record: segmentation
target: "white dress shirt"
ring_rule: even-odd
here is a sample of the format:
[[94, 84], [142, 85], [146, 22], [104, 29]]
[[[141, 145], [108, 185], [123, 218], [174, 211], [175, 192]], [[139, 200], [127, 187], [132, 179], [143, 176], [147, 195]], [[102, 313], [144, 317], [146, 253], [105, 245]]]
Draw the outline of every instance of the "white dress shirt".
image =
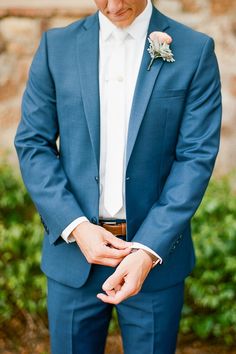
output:
[[[112, 217], [104, 206], [105, 174], [107, 143], [106, 131], [107, 111], [107, 104], [109, 97], [109, 93], [107, 89], [109, 60], [115, 43], [114, 31], [117, 31], [117, 27], [111, 22], [99, 11], [99, 22], [100, 26], [99, 43], [99, 75], [100, 97], [100, 171], [99, 186], [100, 190], [99, 207], [99, 218], [126, 219], [125, 202], [125, 158], [124, 156], [123, 177], [123, 207]], [[126, 151], [126, 147], [128, 128], [130, 115], [134, 93], [136, 83], [145, 45], [149, 23], [152, 13], [152, 7], [151, 0], [148, 0], [147, 5], [143, 12], [136, 18], [130, 26], [123, 29], [127, 34], [124, 44], [126, 57], [124, 71], [119, 73], [117, 80], [124, 81], [125, 99], [125, 111], [124, 115], [125, 127], [124, 131], [125, 141], [124, 151]], [[74, 228], [84, 221], [88, 221], [87, 217], [79, 217], [70, 224], [62, 233], [63, 239], [67, 242], [74, 242], [74, 238], [70, 235]], [[161, 257], [151, 249], [139, 243], [133, 241], [132, 248], [142, 248], [156, 257], [158, 263], [162, 263]]]

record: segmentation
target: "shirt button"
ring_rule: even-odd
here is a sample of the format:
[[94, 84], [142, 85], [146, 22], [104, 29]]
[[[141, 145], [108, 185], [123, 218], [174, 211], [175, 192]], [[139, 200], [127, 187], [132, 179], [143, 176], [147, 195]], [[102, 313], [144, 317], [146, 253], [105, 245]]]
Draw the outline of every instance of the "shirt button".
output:
[[123, 82], [124, 80], [123, 76], [119, 75], [117, 78], [118, 83], [119, 82]]

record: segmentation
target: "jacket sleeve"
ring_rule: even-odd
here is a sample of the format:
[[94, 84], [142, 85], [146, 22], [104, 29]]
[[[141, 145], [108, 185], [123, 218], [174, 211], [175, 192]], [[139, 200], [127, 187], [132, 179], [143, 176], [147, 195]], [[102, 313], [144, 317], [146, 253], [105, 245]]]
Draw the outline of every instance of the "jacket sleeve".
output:
[[40, 215], [46, 231], [49, 236], [50, 243], [55, 242], [65, 228], [75, 219], [84, 215], [77, 201], [71, 192], [69, 183], [60, 162], [59, 154], [56, 143], [59, 133], [56, 104], [56, 94], [53, 79], [49, 69], [47, 57], [47, 34], [44, 33], [39, 47], [34, 58], [30, 69], [28, 82], [23, 96], [22, 107], [22, 115], [15, 139], [15, 145], [19, 159], [22, 176], [25, 184], [33, 200]]
[[212, 173], [219, 146], [221, 118], [222, 113], [221, 108], [221, 86], [218, 66], [214, 51], [214, 41], [208, 37], [203, 46], [199, 62], [190, 84], [185, 108], [177, 142], [175, 158], [170, 172], [160, 196], [159, 200], [155, 202], [132, 240], [133, 241], [140, 242], [156, 251], [162, 258], [164, 263], [167, 258], [173, 243], [186, 228], [197, 209], [202, 199]]

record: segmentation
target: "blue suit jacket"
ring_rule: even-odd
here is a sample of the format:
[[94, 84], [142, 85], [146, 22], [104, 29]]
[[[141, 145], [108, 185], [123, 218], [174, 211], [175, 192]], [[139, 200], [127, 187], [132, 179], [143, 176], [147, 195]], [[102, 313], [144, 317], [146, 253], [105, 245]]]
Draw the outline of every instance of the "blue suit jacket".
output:
[[[184, 279], [194, 267], [194, 252], [191, 238], [190, 221], [201, 201], [211, 175], [218, 150], [221, 115], [220, 81], [213, 40], [207, 36], [176, 22], [154, 9], [148, 32], [165, 31], [174, 39], [171, 45], [176, 62], [169, 63], [159, 59], [154, 61], [151, 71], [146, 71], [150, 60], [147, 41], [136, 86], [130, 119], [128, 135], [126, 169], [126, 182], [127, 239], [143, 243], [157, 252], [163, 259], [163, 265], [155, 267], [150, 273], [144, 284], [145, 289], [158, 289], [170, 286]], [[44, 34], [31, 66], [28, 83], [23, 97], [22, 116], [15, 140], [15, 144], [19, 157], [23, 179], [40, 214], [46, 231], [43, 247], [42, 269], [49, 277], [73, 287], [80, 287], [86, 281], [90, 266], [76, 244], [67, 244], [59, 235], [76, 218], [85, 215], [94, 223], [98, 223], [99, 199], [99, 111], [99, 77], [98, 73], [99, 35], [98, 15], [94, 14], [65, 28], [51, 30]], [[59, 136], [59, 144], [55, 144]]]

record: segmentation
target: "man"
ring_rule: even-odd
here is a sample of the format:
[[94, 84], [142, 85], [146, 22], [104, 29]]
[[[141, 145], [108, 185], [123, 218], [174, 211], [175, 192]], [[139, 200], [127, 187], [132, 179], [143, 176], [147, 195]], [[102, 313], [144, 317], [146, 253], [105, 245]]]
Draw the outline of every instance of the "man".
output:
[[[221, 113], [220, 79], [212, 39], [172, 20], [154, 9], [149, 0], [95, 0], [99, 12], [62, 29], [53, 29], [44, 34], [32, 64], [22, 106], [22, 117], [15, 141], [24, 180], [39, 212], [46, 231], [43, 246], [42, 269], [48, 277], [48, 307], [52, 354], [103, 353], [112, 307], [116, 305], [125, 354], [170, 354], [175, 352], [177, 333], [183, 301], [184, 280], [194, 266], [194, 255], [190, 227], [190, 220], [200, 203], [212, 172], [218, 150]], [[163, 60], [163, 56], [151, 62], [148, 37], [154, 31], [169, 43], [175, 61]], [[56, 143], [59, 136], [59, 147]]]

